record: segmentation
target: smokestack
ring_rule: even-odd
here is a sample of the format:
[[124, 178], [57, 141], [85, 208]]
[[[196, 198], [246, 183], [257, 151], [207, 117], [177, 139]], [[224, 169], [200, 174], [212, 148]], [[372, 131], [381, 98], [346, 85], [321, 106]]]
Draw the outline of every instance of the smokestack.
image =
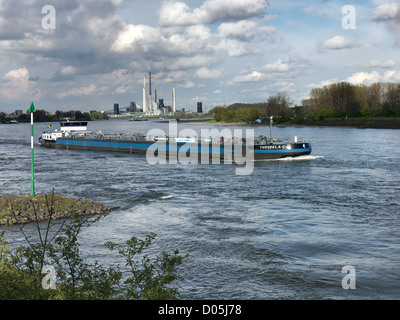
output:
[[152, 107], [152, 96], [151, 81], [151, 72], [149, 72], [149, 108], [150, 110], [154, 109]]
[[144, 72], [144, 80], [143, 95], [143, 113], [147, 112], [146, 103], [146, 75]]
[[173, 88], [173, 94], [172, 101], [173, 99], [172, 103], [173, 107], [173, 112], [176, 112], [176, 106], [175, 102], [176, 98], [175, 93], [175, 88]]
[[155, 103], [157, 103], [157, 88], [155, 91]]

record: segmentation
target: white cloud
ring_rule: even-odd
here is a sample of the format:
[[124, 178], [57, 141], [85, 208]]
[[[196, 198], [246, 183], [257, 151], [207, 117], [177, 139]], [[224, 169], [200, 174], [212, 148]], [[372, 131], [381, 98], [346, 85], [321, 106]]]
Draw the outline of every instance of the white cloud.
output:
[[371, 84], [380, 81], [381, 77], [378, 72], [374, 71], [370, 73], [364, 72], [358, 72], [349, 77], [348, 77], [346, 81], [351, 83], [355, 85], [364, 84]]
[[396, 65], [396, 61], [392, 59], [389, 59], [385, 61], [373, 60], [372, 59], [369, 63], [361, 64], [355, 66], [353, 67], [360, 68], [390, 68], [395, 66]]
[[400, 19], [400, 3], [396, 2], [391, 2], [389, 3], [385, 3], [379, 6], [374, 12], [372, 18], [375, 21], [386, 21], [391, 20]]
[[192, 88], [196, 85], [191, 81], [187, 81], [182, 85], [179, 87], [188, 88]]
[[278, 72], [278, 73], [282, 72], [286, 72], [290, 71], [291, 67], [288, 63], [282, 61], [284, 60], [280, 59], [279, 60], [275, 62], [269, 63], [267, 65], [263, 66], [263, 70], [267, 71], [268, 72]]
[[373, 71], [369, 73], [367, 72], [359, 72], [355, 73], [345, 80], [355, 85], [359, 85], [362, 84], [367, 85], [378, 82], [396, 82], [400, 81], [400, 71], [390, 70], [388, 71], [387, 71], [382, 75], [376, 71]]
[[356, 46], [355, 42], [348, 39], [342, 36], [335, 36], [325, 41], [322, 46], [323, 49], [334, 49], [338, 50], [339, 49], [343, 49], [352, 48]]
[[400, 71], [390, 70], [391, 71], [386, 71], [383, 76], [383, 81], [388, 82], [396, 82], [400, 81]]
[[256, 36], [261, 36], [264, 38], [269, 35], [273, 34], [276, 31], [275, 28], [269, 26], [263, 27], [259, 27], [255, 21], [241, 20], [243, 21], [236, 22], [222, 23], [218, 28], [218, 33], [221, 38], [228, 38], [228, 37], [240, 39], [244, 41], [248, 41], [252, 40]]
[[380, 22], [384, 24], [390, 32], [394, 35], [395, 39], [394, 45], [400, 48], [400, 39], [399, 35], [400, 31], [400, 4], [397, 0], [397, 2], [393, 2], [385, 3], [377, 7], [372, 16], [372, 20], [376, 22]]
[[232, 21], [236, 21], [245, 19], [259, 15], [269, 7], [268, 1], [264, 0], [233, 0], [229, 1], [223, 0], [206, 0], [201, 7], [192, 9], [185, 3], [181, 1], [164, 1], [158, 13], [159, 21], [159, 26], [183, 26], [201, 24], [211, 24], [217, 22]]
[[338, 79], [336, 78], [333, 79], [323, 80], [319, 83], [318, 84], [312, 83], [308, 84], [307, 87], [310, 88], [321, 88], [325, 86], [329, 86], [330, 85], [338, 82]]
[[262, 51], [253, 47], [250, 43], [237, 40], [238, 39], [231, 39], [227, 38], [229, 39], [222, 39], [218, 42], [214, 44], [214, 49], [218, 51], [225, 52], [228, 57], [238, 57], [248, 55], [258, 55], [262, 54]]
[[111, 47], [111, 50], [122, 53], [130, 51], [147, 51], [151, 45], [155, 46], [161, 39], [160, 31], [156, 28], [144, 25], [136, 25], [128, 24], [124, 28], [118, 35]]
[[225, 73], [221, 70], [210, 70], [205, 67], [198, 69], [195, 73], [195, 77], [201, 79], [212, 79], [222, 77]]
[[60, 73], [62, 75], [73, 75], [77, 72], [77, 68], [76, 68], [72, 66], [65, 66], [67, 67], [62, 67]]
[[89, 95], [95, 92], [96, 90], [96, 86], [95, 84], [91, 84], [90, 86], [78, 88], [75, 88], [65, 92], [61, 92], [58, 94], [57, 95], [58, 98], [62, 99], [68, 96], [74, 96]]
[[40, 90], [35, 88], [37, 83], [29, 80], [29, 73], [28, 69], [24, 68], [12, 70], [5, 74], [3, 78], [4, 82], [3, 84], [0, 84], [0, 95], [7, 99], [11, 100], [15, 100], [23, 98], [31, 99], [40, 96]]
[[370, 73], [364, 72], [358, 72], [353, 74], [352, 76], [348, 77], [346, 81], [355, 85], [359, 85], [361, 84], [368, 85], [373, 83], [378, 82], [382, 79], [378, 72], [374, 71]]
[[237, 83], [256, 82], [260, 82], [264, 80], [266, 75], [257, 71], [253, 71], [253, 72], [241, 75], [236, 76], [232, 81], [232, 83]]

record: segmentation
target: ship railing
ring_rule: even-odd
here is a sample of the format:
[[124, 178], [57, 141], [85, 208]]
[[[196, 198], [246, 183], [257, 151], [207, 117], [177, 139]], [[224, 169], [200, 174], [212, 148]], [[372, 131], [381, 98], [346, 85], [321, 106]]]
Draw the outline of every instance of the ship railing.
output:
[[[178, 137], [166, 135], [145, 135], [141, 133], [107, 133], [86, 131], [88, 132], [70, 132], [69, 137], [77, 139], [84, 139], [86, 138], [100, 140], [114, 140], [137, 141], [146, 141], [153, 142], [155, 141], [197, 143], [199, 144], [204, 143], [210, 143], [214, 145], [228, 144], [241, 145], [245, 144], [247, 145], [260, 144], [287, 143], [292, 142], [292, 140], [285, 138], [271, 138], [264, 136], [259, 136], [254, 139], [248, 139], [241, 137], [199, 136], [178, 136]], [[304, 143], [304, 139], [302, 138], [298, 141]]]

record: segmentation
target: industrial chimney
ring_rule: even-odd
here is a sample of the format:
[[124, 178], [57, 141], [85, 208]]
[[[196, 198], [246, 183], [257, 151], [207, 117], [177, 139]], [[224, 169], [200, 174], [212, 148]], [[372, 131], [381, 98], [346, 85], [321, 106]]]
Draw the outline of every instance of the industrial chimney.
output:
[[175, 92], [175, 88], [173, 88], [172, 101], [172, 109], [175, 114], [176, 110], [176, 104], [175, 100], [176, 100]]
[[146, 113], [147, 112], [146, 103], [146, 74], [144, 74], [144, 80], [143, 95], [143, 113]]
[[149, 108], [151, 112], [153, 108], [152, 107], [152, 95], [151, 80], [151, 72], [149, 72]]

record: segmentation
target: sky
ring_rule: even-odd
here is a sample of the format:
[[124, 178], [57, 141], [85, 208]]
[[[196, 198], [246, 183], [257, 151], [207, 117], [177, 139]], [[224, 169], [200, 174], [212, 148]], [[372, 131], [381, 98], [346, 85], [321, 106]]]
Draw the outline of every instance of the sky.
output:
[[294, 104], [300, 105], [303, 99], [307, 99], [311, 89], [340, 81], [366, 85], [376, 82], [400, 82], [400, 1], [372, 0], [368, 1], [292, 0], [153, 0], [141, 1], [119, 0], [0, 0], [0, 111], [12, 112], [19, 109], [27, 110], [33, 101], [36, 108], [53, 112], [57, 110], [108, 111], [118, 102], [122, 109], [134, 101], [141, 107], [144, 74], [152, 73], [152, 89], [157, 91], [157, 97], [164, 100], [165, 105], [172, 105], [172, 90], [176, 89], [176, 108], [195, 111], [198, 102], [202, 102], [205, 112], [216, 106], [238, 103], [264, 102], [271, 96], [281, 92], [287, 92]]

